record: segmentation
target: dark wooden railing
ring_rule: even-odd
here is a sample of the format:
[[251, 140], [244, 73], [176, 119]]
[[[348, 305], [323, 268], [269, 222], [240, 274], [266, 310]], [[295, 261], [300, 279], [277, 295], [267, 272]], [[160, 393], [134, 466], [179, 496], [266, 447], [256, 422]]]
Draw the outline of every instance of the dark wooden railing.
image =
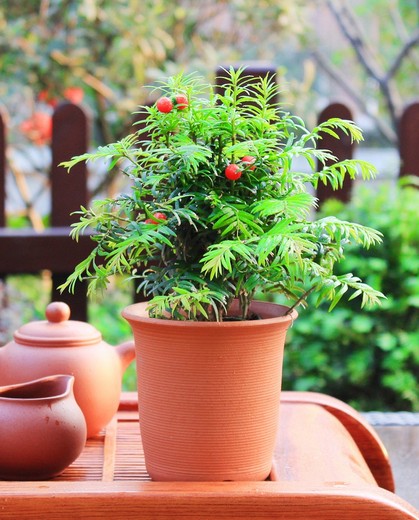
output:
[[[339, 140], [328, 134], [322, 134], [321, 147], [324, 149], [331, 150], [336, 157], [340, 160], [349, 159], [353, 159], [355, 145], [351, 140], [349, 136], [338, 130]], [[344, 202], [349, 202], [353, 184], [353, 180], [347, 177], [344, 181], [342, 188], [337, 191], [333, 190], [330, 185], [326, 185], [322, 183], [318, 184], [316, 195], [320, 204], [331, 197], [338, 198]], [[340, 103], [332, 103], [325, 108], [318, 116], [318, 123], [324, 122], [331, 118], [337, 117], [342, 119], [349, 120], [353, 119], [352, 113], [348, 107]]]
[[[86, 166], [81, 164], [74, 167], [70, 176], [59, 164], [75, 155], [81, 154], [87, 151], [89, 142], [89, 118], [81, 107], [66, 103], [60, 106], [55, 111], [53, 117], [52, 152], [52, 166], [50, 174], [51, 202], [51, 227], [39, 232], [32, 229], [11, 229], [6, 227], [5, 194], [6, 169], [6, 128], [5, 121], [0, 112], [0, 279], [12, 274], [37, 273], [43, 270], [49, 270], [52, 274], [52, 291], [51, 298], [65, 301], [71, 306], [73, 319], [87, 320], [86, 286], [82, 284], [78, 285], [75, 294], [57, 292], [57, 288], [73, 270], [76, 264], [88, 255], [94, 245], [89, 236], [82, 236], [77, 243], [69, 237], [70, 225], [75, 217], [70, 214], [89, 202]], [[401, 164], [400, 175], [410, 174], [419, 176], [419, 102], [408, 105], [401, 118], [399, 131]], [[321, 146], [332, 151], [339, 160], [353, 158], [354, 146], [346, 136], [342, 135], [340, 141], [324, 134]], [[328, 187], [320, 186], [317, 193], [320, 203], [331, 196], [346, 201], [350, 198], [352, 183], [347, 180], [341, 190], [331, 192]], [[319, 116], [319, 122], [334, 116], [352, 120], [351, 111], [343, 104], [334, 103], [323, 110]], [[256, 76], [275, 75], [275, 67], [256, 66], [247, 68], [247, 73]], [[217, 69], [217, 88], [222, 89], [223, 78], [222, 69]]]
[[399, 146], [401, 163], [400, 166], [400, 176], [409, 175], [419, 176], [419, 102], [413, 102], [406, 107], [400, 119], [399, 128]]
[[[5, 203], [6, 199], [6, 188], [5, 184], [6, 178], [6, 132], [5, 119], [0, 108], [0, 228], [5, 227], [6, 223]], [[0, 255], [2, 255], [4, 250], [0, 249]]]
[[[73, 319], [85, 320], [87, 316], [86, 286], [81, 283], [74, 294], [68, 292], [60, 293], [56, 289], [67, 277], [78, 263], [90, 253], [93, 244], [89, 236], [83, 236], [77, 243], [69, 237], [70, 225], [74, 219], [70, 214], [88, 201], [87, 190], [87, 173], [85, 165], [79, 165], [74, 168], [72, 175], [68, 175], [65, 169], [57, 165], [75, 155], [86, 152], [88, 145], [88, 118], [83, 108], [70, 104], [63, 104], [56, 109], [53, 116], [52, 155], [52, 167], [50, 172], [51, 202], [51, 227], [38, 231], [31, 228], [13, 229], [5, 227], [6, 223], [5, 207], [6, 149], [5, 134], [0, 140], [0, 195], [0, 233], [0, 277], [12, 274], [37, 273], [44, 269], [52, 272], [52, 290], [51, 299], [64, 301], [70, 305]], [[0, 130], [4, 128], [4, 123], [0, 117]]]

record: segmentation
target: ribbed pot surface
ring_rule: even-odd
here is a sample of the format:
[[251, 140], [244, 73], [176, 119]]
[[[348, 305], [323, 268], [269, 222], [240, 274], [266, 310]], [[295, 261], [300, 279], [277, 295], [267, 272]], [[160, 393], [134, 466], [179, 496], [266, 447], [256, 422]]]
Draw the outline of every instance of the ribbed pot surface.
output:
[[152, 479], [163, 481], [194, 481], [263, 480], [269, 475], [277, 431], [282, 373], [283, 352], [286, 330], [297, 315], [295, 311], [289, 316], [283, 316], [286, 308], [270, 303], [256, 302], [252, 310], [264, 319], [215, 323], [151, 319], [147, 317], [146, 303], [134, 304], [124, 310], [123, 315], [129, 322], [133, 330], [136, 345], [140, 425], [147, 469]]

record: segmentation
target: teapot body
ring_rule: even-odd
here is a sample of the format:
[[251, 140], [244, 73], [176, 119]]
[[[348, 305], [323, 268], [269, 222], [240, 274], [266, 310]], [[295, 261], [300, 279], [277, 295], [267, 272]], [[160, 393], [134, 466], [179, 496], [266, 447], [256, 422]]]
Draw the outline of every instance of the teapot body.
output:
[[82, 410], [87, 422], [87, 436], [91, 437], [98, 433], [112, 418], [118, 408], [120, 398], [122, 373], [120, 360], [114, 348], [104, 342], [94, 345], [78, 347], [42, 347], [22, 345], [12, 342], [2, 348], [0, 359], [0, 385], [8, 385], [21, 383], [57, 374], [67, 374], [75, 377], [74, 393], [76, 401]]
[[[48, 314], [49, 322], [32, 323], [29, 331], [23, 327], [16, 332], [14, 340], [0, 349], [0, 385], [8, 385], [25, 382], [57, 374], [67, 374], [75, 377], [74, 390], [75, 398], [85, 417], [87, 425], [87, 436], [92, 437], [108, 424], [118, 409], [120, 397], [123, 372], [135, 357], [133, 341], [127, 342], [117, 347], [113, 347], [103, 341], [97, 330], [85, 323], [64, 320], [55, 322], [51, 321], [52, 313]], [[78, 335], [81, 326], [82, 334]]]

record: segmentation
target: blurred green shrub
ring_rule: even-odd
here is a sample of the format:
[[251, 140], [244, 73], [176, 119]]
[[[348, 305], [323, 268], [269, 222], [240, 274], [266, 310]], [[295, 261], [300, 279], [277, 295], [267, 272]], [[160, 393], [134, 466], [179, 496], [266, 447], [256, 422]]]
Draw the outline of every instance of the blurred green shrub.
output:
[[396, 187], [387, 185], [380, 188], [365, 186], [355, 192], [352, 202], [346, 206], [335, 200], [328, 201], [322, 208], [322, 213], [357, 222], [379, 229], [384, 235], [384, 244], [366, 251], [356, 247], [349, 250], [341, 266], [343, 272], [355, 271], [365, 281], [386, 294], [387, 299], [382, 306], [360, 312], [356, 302], [341, 302], [333, 313], [329, 314], [326, 307], [300, 309], [300, 316], [290, 331], [286, 348], [284, 367], [284, 389], [319, 391], [338, 397], [360, 409], [401, 410], [413, 410], [419, 407], [418, 377], [419, 373], [419, 224], [418, 219], [419, 189], [407, 184], [413, 180], [403, 180]]

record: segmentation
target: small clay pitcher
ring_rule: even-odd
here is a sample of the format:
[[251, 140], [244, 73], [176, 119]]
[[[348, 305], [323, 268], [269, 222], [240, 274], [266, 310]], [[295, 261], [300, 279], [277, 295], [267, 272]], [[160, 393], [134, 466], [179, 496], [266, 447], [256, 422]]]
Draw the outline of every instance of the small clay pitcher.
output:
[[0, 478], [10, 480], [42, 480], [51, 478], [59, 474], [79, 456], [83, 449], [86, 441], [86, 424], [84, 416], [74, 397], [73, 390], [74, 377], [69, 375], [55, 375], [25, 383], [0, 387]]
[[0, 385], [7, 385], [25, 382], [55, 374], [67, 374], [75, 376], [74, 395], [86, 418], [88, 437], [92, 437], [108, 424], [118, 409], [120, 398], [122, 378], [124, 372], [136, 355], [133, 341], [126, 342], [114, 348], [103, 341], [100, 332], [91, 325], [80, 321], [70, 320], [70, 308], [63, 302], [53, 302], [46, 307], [46, 321], [36, 321], [23, 325], [14, 333], [14, 340], [0, 349]]

